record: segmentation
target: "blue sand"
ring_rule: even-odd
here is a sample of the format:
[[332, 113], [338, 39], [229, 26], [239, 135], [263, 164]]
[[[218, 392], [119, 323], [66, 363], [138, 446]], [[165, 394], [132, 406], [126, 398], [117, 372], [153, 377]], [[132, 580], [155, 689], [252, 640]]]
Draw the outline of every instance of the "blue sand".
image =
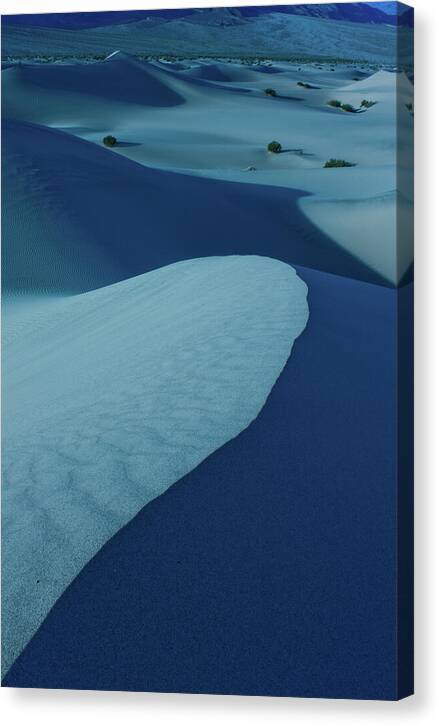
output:
[[397, 677], [397, 475], [396, 376], [397, 350], [395, 334], [398, 294], [395, 290], [297, 266], [298, 273], [309, 287], [310, 321], [260, 415], [244, 432], [221, 448], [144, 509], [103, 547], [56, 603], [49, 616], [4, 679], [4, 686], [188, 692], [396, 700], [404, 694]]

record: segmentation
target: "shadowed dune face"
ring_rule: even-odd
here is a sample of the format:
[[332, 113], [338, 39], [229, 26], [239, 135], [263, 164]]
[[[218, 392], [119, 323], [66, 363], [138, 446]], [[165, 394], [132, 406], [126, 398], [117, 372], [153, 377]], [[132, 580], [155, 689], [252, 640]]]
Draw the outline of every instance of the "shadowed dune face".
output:
[[20, 319], [5, 316], [3, 370], [4, 404], [9, 414], [3, 426], [3, 649], [2, 667], [4, 673], [25, 646], [59, 596], [100, 547], [144, 506], [200, 463], [209, 454], [242, 431], [257, 416], [290, 355], [292, 346], [308, 319], [307, 288], [291, 267], [270, 258], [227, 256], [181, 262], [83, 295], [53, 299], [42, 306], [31, 304], [22, 309]]
[[101, 63], [82, 65], [81, 64], [56, 66], [50, 65], [24, 65], [15, 70], [21, 84], [58, 92], [95, 96], [123, 103], [159, 107], [171, 107], [182, 103], [186, 100], [165, 82], [158, 71], [150, 65], [140, 62], [123, 54], [118, 54]]
[[270, 255], [291, 264], [301, 264], [372, 281], [382, 281], [380, 277], [337, 245], [306, 220], [297, 203], [302, 194], [293, 190], [206, 179], [147, 168], [108, 150], [59, 131], [32, 124], [10, 121], [3, 124], [5, 151], [3, 170], [5, 197], [3, 230], [9, 241], [4, 251], [3, 282], [5, 293], [32, 292], [72, 293], [85, 291], [124, 279], [184, 258], [226, 254], [253, 254]]

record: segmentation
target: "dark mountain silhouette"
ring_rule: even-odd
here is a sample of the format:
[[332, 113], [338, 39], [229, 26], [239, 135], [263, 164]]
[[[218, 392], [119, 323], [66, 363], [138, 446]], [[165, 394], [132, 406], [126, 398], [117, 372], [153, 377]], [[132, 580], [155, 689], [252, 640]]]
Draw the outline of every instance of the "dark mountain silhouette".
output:
[[155, 10], [146, 10], [95, 12], [60, 13], [10, 15], [2, 15], [2, 25], [45, 27], [64, 29], [81, 29], [132, 23], [149, 19], [161, 22], [179, 19], [192, 23], [225, 27], [241, 23], [264, 14], [277, 13], [321, 18], [325, 19], [363, 23], [387, 24], [413, 26], [413, 8], [399, 4], [399, 12], [390, 14], [377, 7], [364, 3], [336, 3], [312, 5], [307, 4], [295, 5], [279, 5], [233, 8], [222, 8]]

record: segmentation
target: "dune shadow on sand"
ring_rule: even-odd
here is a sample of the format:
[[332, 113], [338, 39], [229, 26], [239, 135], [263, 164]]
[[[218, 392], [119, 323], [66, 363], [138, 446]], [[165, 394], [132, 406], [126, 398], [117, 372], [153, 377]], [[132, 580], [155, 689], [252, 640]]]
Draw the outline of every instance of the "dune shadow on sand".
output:
[[284, 94], [277, 94], [277, 98], [281, 100], [287, 101], [298, 102], [303, 102], [305, 99], [303, 97], [291, 96]]
[[144, 145], [140, 142], [133, 142], [121, 141], [117, 140], [116, 147], [122, 148], [129, 147], [136, 147]]
[[305, 152], [303, 149], [299, 148], [283, 148], [276, 154], [291, 154], [297, 156], [309, 158], [307, 157], [315, 157], [315, 154], [310, 152]]

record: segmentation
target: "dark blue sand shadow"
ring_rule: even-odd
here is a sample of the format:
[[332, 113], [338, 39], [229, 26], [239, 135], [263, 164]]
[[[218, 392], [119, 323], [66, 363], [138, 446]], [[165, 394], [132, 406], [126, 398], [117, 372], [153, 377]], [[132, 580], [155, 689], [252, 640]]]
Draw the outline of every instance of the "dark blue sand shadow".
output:
[[143, 68], [140, 62], [131, 64], [127, 73], [126, 62], [116, 58], [107, 61], [87, 64], [61, 65], [41, 64], [21, 64], [19, 71], [24, 81], [35, 86], [53, 91], [71, 92], [100, 97], [115, 101], [159, 107], [171, 107], [185, 103], [184, 97], [171, 89], [149, 72], [147, 63]]
[[129, 142], [119, 141], [118, 139], [116, 146], [117, 147], [121, 148], [130, 147], [134, 147], [140, 146], [144, 145], [140, 142]]
[[303, 102], [305, 99], [302, 97], [291, 96], [279, 94], [278, 97], [279, 99], [284, 100], [296, 102]]

